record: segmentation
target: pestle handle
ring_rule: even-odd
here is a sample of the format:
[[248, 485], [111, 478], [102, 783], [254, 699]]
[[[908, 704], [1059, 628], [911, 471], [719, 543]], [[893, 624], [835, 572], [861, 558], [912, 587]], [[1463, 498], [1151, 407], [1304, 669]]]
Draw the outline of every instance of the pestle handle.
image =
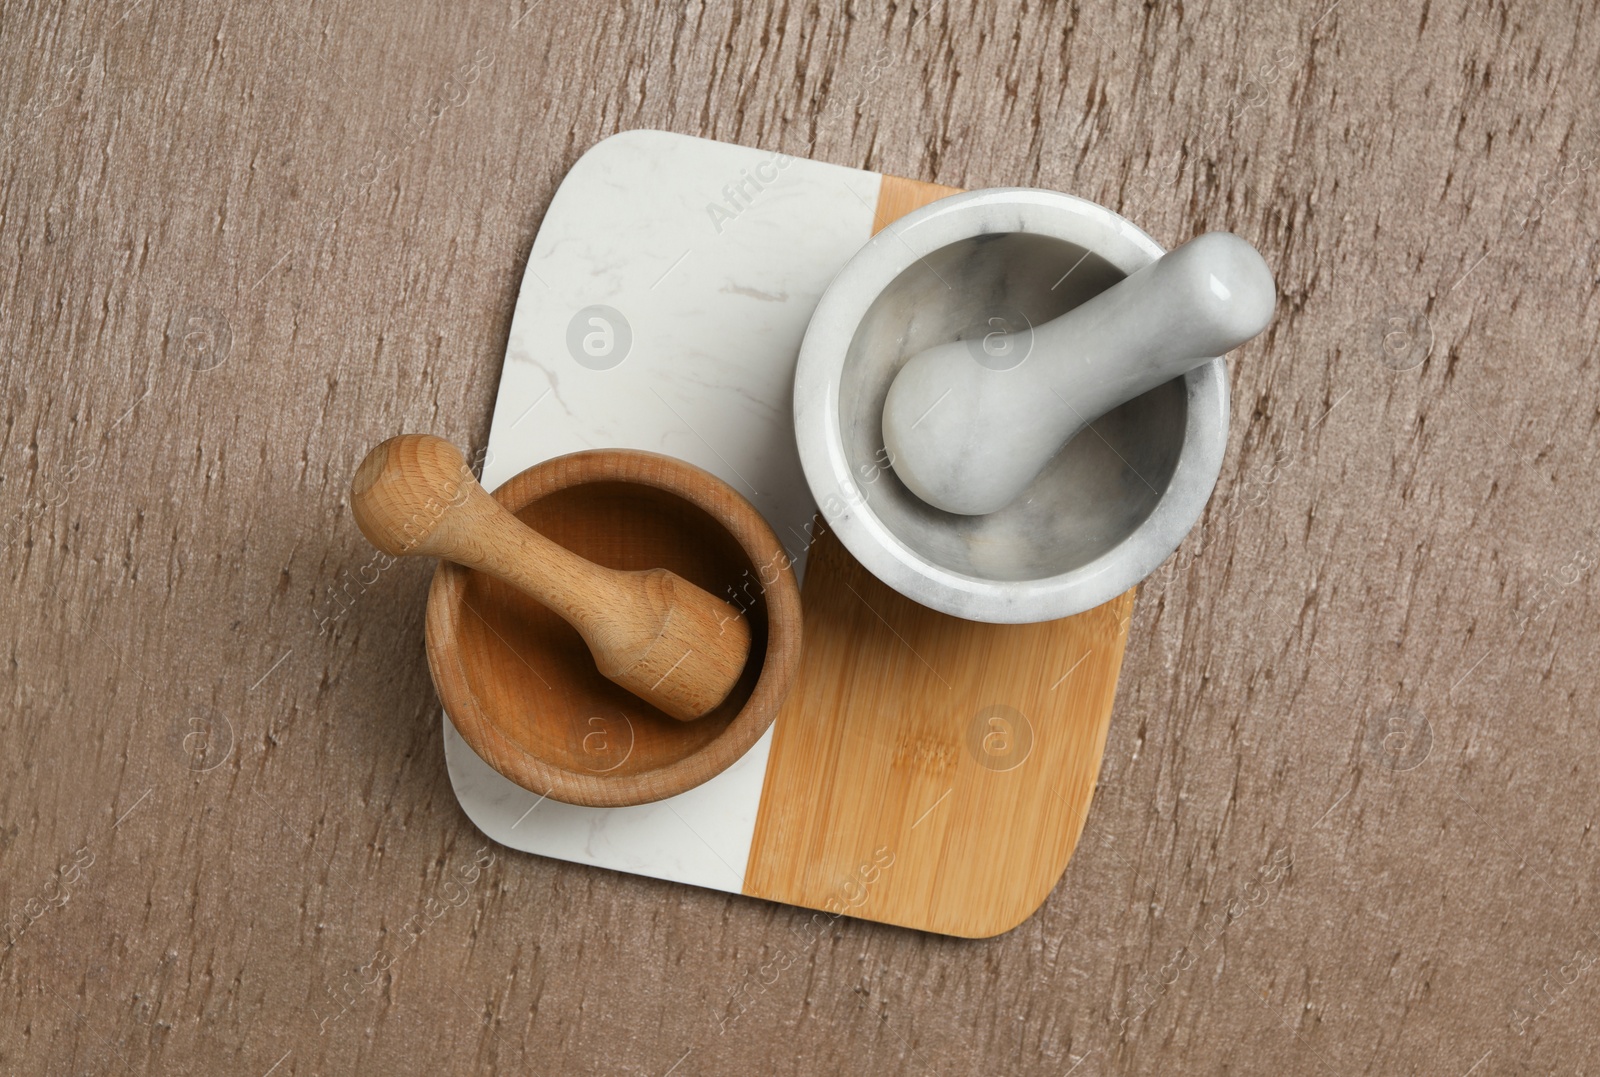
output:
[[427, 435], [404, 435], [384, 441], [367, 455], [352, 481], [352, 509], [359, 527], [372, 544], [392, 556], [418, 555], [439, 557], [493, 575], [535, 598], [570, 621], [589, 621], [589, 607], [626, 598], [612, 571], [599, 567], [530, 529], [481, 488], [460, 452], [447, 441]]
[[427, 435], [401, 435], [376, 446], [359, 466], [351, 486], [352, 511], [363, 534], [379, 549], [393, 556], [437, 556], [495, 576], [539, 601], [571, 624], [586, 641], [601, 673], [676, 719], [689, 720], [703, 716], [722, 702], [738, 681], [750, 651], [750, 628], [737, 609], [663, 568], [632, 572], [605, 568], [575, 554], [522, 523], [479, 485], [459, 451], [447, 441]]
[[1274, 278], [1261, 255], [1246, 241], [1232, 233], [1212, 232], [1187, 242], [1071, 311], [1034, 331], [1033, 353], [1043, 359], [1041, 375], [1090, 420], [1254, 338], [1269, 324], [1276, 301]]

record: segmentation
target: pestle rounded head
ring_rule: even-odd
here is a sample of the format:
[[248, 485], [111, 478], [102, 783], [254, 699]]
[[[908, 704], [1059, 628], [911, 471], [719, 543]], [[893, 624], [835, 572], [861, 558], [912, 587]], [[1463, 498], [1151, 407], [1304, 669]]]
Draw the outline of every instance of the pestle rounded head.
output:
[[959, 342], [930, 348], [912, 357], [896, 376], [889, 389], [883, 415], [883, 440], [893, 471], [912, 492], [929, 504], [956, 514], [982, 515], [1008, 505], [1038, 470], [1006, 445], [997, 446], [985, 422], [974, 422], [972, 416], [1001, 416], [1003, 421], [1039, 420], [1036, 402], [1010, 399], [1023, 379], [1014, 370], [992, 371], [975, 361], [967, 345]]

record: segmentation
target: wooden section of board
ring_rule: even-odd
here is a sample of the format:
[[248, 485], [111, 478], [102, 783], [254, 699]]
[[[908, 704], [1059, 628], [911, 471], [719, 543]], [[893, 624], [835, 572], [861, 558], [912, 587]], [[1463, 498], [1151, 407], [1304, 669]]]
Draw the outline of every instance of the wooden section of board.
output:
[[874, 214], [873, 229], [874, 235], [890, 223], [921, 207], [939, 199], [962, 192], [959, 188], [907, 179], [890, 175], [883, 175]]
[[[820, 524], [803, 587], [805, 620], [800, 676], [777, 721], [744, 892], [786, 903], [957, 936], [988, 937], [1010, 930], [1039, 908], [1063, 872], [1086, 818], [1106, 737], [1134, 591], [1076, 617], [1029, 625], [996, 625], [963, 620], [922, 607], [875, 579]], [[875, 229], [957, 189], [885, 175], [875, 215]]]

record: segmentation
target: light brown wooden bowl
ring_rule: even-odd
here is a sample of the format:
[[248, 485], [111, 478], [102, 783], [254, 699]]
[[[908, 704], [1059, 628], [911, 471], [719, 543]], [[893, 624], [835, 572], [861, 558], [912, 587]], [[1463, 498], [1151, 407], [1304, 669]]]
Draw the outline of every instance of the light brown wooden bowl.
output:
[[688, 722], [673, 719], [601, 675], [580, 635], [560, 617], [510, 586], [479, 572], [441, 560], [430, 588], [426, 622], [427, 653], [432, 677], [446, 712], [467, 744], [499, 773], [527, 789], [571, 804], [608, 807], [646, 803], [681, 793], [715, 776], [743, 756], [770, 726], [796, 675], [802, 624], [800, 594], [786, 551], [758, 510], [728, 484], [695, 466], [658, 454], [629, 450], [593, 450], [558, 457], [521, 472], [492, 495], [533, 529], [599, 565], [626, 571], [663, 567], [745, 609], [753, 639], [744, 673], [728, 698], [707, 716]]

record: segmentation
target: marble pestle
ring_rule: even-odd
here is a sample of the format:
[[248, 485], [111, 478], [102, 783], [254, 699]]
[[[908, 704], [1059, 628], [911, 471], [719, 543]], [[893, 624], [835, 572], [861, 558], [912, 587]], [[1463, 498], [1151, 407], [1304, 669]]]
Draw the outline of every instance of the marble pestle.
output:
[[1191, 240], [1065, 314], [1031, 330], [939, 345], [912, 356], [896, 375], [887, 395], [883, 417], [884, 444], [895, 472], [912, 492], [933, 506], [966, 516], [991, 513], [1015, 501], [1045, 466], [1086, 425], [1120, 405], [1255, 337], [1269, 324], [1277, 296], [1272, 275], [1261, 255], [1246, 241], [1231, 233], [1213, 232]]

